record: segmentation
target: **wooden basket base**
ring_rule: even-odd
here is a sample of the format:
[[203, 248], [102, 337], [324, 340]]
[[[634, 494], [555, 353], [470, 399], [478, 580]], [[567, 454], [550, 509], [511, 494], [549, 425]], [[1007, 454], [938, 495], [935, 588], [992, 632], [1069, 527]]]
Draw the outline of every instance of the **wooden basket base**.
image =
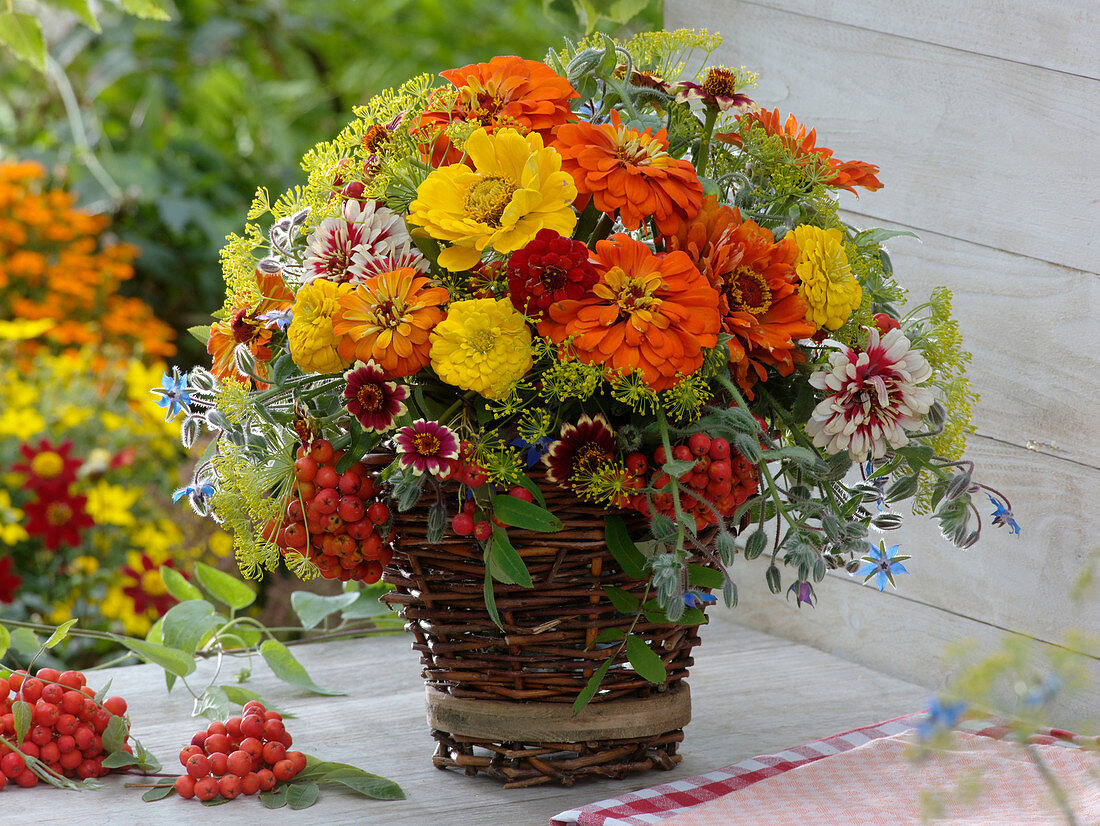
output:
[[438, 769], [460, 768], [470, 777], [481, 772], [504, 783], [504, 788], [521, 788], [555, 782], [570, 786], [583, 777], [622, 778], [632, 773], [654, 769], [670, 770], [683, 759], [675, 752], [683, 737], [683, 728], [690, 720], [690, 695], [686, 682], [667, 692], [644, 699], [632, 698], [590, 705], [575, 717], [568, 703], [515, 703], [461, 699], [427, 687], [428, 722], [438, 746], [432, 762]]

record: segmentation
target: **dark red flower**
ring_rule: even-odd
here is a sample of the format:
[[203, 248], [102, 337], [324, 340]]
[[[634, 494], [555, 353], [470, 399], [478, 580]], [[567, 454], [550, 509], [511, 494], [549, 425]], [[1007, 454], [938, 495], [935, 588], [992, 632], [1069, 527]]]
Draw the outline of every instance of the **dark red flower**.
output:
[[11, 603], [14, 599], [17, 591], [22, 583], [22, 579], [12, 571], [13, 565], [13, 560], [11, 556], [0, 558], [0, 603]]
[[81, 532], [85, 529], [94, 526], [94, 521], [85, 510], [86, 496], [71, 496], [66, 493], [40, 491], [38, 496], [23, 508], [28, 518], [25, 528], [29, 535], [42, 537], [46, 549], [53, 550], [63, 544], [69, 546], [77, 546], [81, 540]]
[[358, 419], [365, 432], [385, 433], [394, 427], [396, 418], [404, 414], [407, 408], [403, 402], [409, 395], [408, 388], [386, 380], [386, 373], [372, 361], [365, 363], [358, 361], [344, 375], [347, 383], [344, 392], [345, 405], [349, 412]]
[[73, 446], [70, 440], [55, 446], [43, 437], [35, 448], [28, 443], [23, 444], [19, 449], [24, 461], [14, 464], [11, 470], [28, 476], [25, 487], [37, 491], [65, 492], [71, 483], [76, 480], [76, 471], [83, 464], [81, 460], [70, 455]]
[[533, 318], [540, 318], [551, 304], [566, 299], [583, 299], [598, 280], [596, 269], [589, 261], [589, 251], [585, 244], [562, 236], [553, 230], [544, 228], [538, 232], [533, 240], [512, 255], [508, 262], [507, 275], [510, 299], [517, 310]]
[[561, 429], [559, 440], [552, 443], [542, 460], [548, 469], [547, 476], [549, 480], [563, 487], [572, 487], [577, 473], [595, 470], [615, 460], [615, 435], [606, 419], [598, 414], [592, 418], [582, 414], [575, 426], [566, 422]]
[[[134, 602], [134, 614], [141, 616], [151, 609], [159, 616], [164, 615], [177, 601], [160, 585], [162, 581], [159, 572], [161, 566], [146, 554], [142, 554], [138, 562], [140, 569], [130, 565], [125, 566], [120, 570], [123, 577], [123, 593]], [[150, 577], [159, 585], [153, 593], [145, 589]], [[167, 567], [175, 568], [175, 560], [168, 560], [162, 564]]]

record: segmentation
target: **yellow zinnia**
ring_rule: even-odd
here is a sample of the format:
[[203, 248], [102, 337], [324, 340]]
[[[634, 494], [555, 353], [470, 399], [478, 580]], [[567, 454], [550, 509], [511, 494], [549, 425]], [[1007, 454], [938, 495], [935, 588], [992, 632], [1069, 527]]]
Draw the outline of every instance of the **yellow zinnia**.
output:
[[439, 265], [453, 271], [467, 270], [476, 265], [485, 249], [490, 247], [500, 253], [512, 252], [524, 246], [545, 226], [567, 237], [576, 225], [577, 216], [571, 206], [578, 193], [571, 175], [561, 170], [562, 158], [556, 150], [544, 147], [542, 137], [534, 132], [525, 136], [511, 128], [501, 129], [491, 135], [482, 128], [473, 132], [465, 143], [465, 150], [474, 168], [462, 163], [449, 165], [433, 171], [417, 190], [417, 197], [410, 206], [409, 223], [423, 227], [432, 238], [452, 244], [439, 255]]
[[853, 274], [843, 246], [841, 232], [834, 228], [826, 229], [801, 224], [792, 231], [800, 253], [794, 267], [801, 281], [799, 293], [809, 307], [805, 318], [820, 329], [838, 330], [862, 302], [862, 289]]
[[515, 383], [525, 375], [532, 365], [532, 337], [523, 316], [515, 310], [509, 299], [484, 298], [454, 302], [450, 306], [448, 316], [431, 331], [431, 365], [443, 381], [465, 390], [473, 390], [490, 399], [504, 398]]
[[334, 373], [344, 370], [350, 362], [340, 356], [337, 346], [338, 341], [333, 330], [333, 316], [339, 308], [338, 299], [354, 288], [348, 283], [339, 284], [323, 279], [317, 279], [299, 289], [293, 307], [293, 319], [287, 331], [290, 350], [293, 361], [305, 372]]

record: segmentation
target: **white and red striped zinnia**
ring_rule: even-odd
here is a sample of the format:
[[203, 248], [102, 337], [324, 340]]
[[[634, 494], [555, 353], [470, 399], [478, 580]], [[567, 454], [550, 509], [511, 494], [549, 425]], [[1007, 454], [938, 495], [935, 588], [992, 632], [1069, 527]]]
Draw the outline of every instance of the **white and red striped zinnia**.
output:
[[810, 377], [810, 385], [830, 394], [816, 406], [805, 428], [815, 445], [833, 454], [846, 450], [853, 461], [859, 462], [884, 456], [888, 448], [897, 448], [908, 444], [907, 432], [920, 427], [934, 400], [933, 389], [918, 386], [932, 375], [931, 367], [919, 352], [910, 349], [910, 342], [898, 328], [880, 337], [878, 330], [869, 327], [867, 346], [861, 350], [846, 348], [831, 355], [829, 368], [815, 373]]
[[305, 263], [308, 280], [323, 278], [337, 282], [351, 281], [358, 282], [381, 272], [389, 272], [402, 267], [410, 267], [421, 272], [427, 271], [428, 263], [414, 246], [404, 221], [399, 215], [377, 202], [350, 199], [345, 202], [340, 215], [323, 220], [308, 237]]

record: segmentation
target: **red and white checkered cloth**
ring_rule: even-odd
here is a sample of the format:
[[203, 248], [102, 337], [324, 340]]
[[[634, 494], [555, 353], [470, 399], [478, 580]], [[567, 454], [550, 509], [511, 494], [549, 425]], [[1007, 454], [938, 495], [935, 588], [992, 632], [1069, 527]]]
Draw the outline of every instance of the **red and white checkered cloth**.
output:
[[[850, 731], [773, 754], [754, 757], [703, 775], [687, 778], [607, 799], [558, 814], [550, 822], [552, 826], [643, 826], [657, 823], [685, 812], [695, 805], [741, 790], [757, 782], [834, 755], [849, 751], [881, 738], [897, 736], [917, 726], [924, 714], [918, 713]], [[974, 719], [959, 723], [956, 728], [964, 732], [1000, 739], [1012, 730], [990, 719]], [[1031, 738], [1032, 743], [1045, 744], [1080, 745], [1086, 741], [1100, 744], [1100, 739], [1093, 737], [1084, 738], [1062, 730], [1047, 730]]]

